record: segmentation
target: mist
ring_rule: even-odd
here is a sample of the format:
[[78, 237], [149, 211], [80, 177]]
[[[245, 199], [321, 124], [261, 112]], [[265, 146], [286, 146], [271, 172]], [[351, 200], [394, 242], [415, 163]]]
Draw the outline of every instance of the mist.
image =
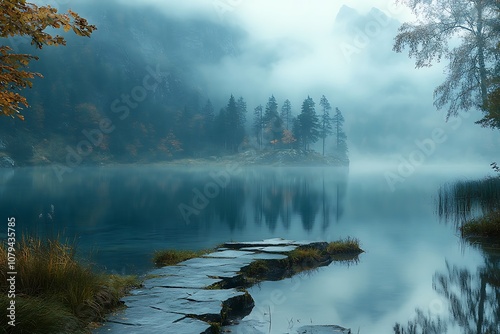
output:
[[[129, 332], [166, 333], [250, 332], [255, 333], [307, 333], [326, 328], [342, 333], [406, 333], [408, 329], [446, 333], [446, 325], [453, 333], [486, 332], [499, 328], [498, 246], [499, 200], [498, 132], [475, 123], [485, 116], [479, 107], [447, 118], [447, 105], [439, 111], [434, 104], [434, 91], [449, 76], [447, 58], [428, 67], [416, 68], [415, 59], [393, 50], [401, 25], [418, 19], [402, 4], [410, 1], [369, 0], [139, 0], [34, 0], [37, 5], [49, 5], [64, 13], [72, 9], [98, 28], [88, 38], [57, 30], [67, 42], [65, 46], [36, 49], [27, 35], [2, 38], [2, 52], [34, 55], [27, 70], [40, 73], [29, 90], [2, 82], [5, 90], [19, 90], [29, 103], [19, 116], [0, 118], [0, 215], [8, 220], [0, 236], [9, 241], [0, 258], [10, 266], [6, 286], [9, 318], [20, 332], [76, 332], [115, 333]], [[498, 58], [496, 25], [488, 24], [488, 58], [488, 62]], [[470, 7], [459, 15], [479, 13], [476, 1], [459, 2]], [[14, 26], [36, 22], [37, 15], [21, 16]], [[424, 6], [456, 6], [455, 2], [421, 1]], [[485, 5], [492, 23], [500, 18], [490, 2]], [[493, 99], [497, 86], [480, 75]], [[13, 10], [4, 5], [2, 20], [8, 20]], [[447, 42], [461, 46], [458, 33]], [[23, 273], [23, 284], [15, 285], [17, 272]], [[59, 257], [71, 264], [59, 270]], [[65, 270], [81, 267], [85, 275]], [[25, 302], [16, 315], [15, 303]], [[424, 33], [423, 43], [433, 41]], [[63, 239], [75, 241], [65, 246]]]
[[[499, 141], [496, 131], [483, 129], [473, 123], [482, 117], [480, 112], [463, 113], [456, 119], [445, 120], [444, 111], [438, 111], [433, 105], [433, 89], [443, 81], [445, 75], [442, 64], [423, 69], [415, 69], [414, 62], [405, 55], [392, 52], [393, 40], [402, 21], [414, 19], [408, 10], [389, 1], [347, 1], [343, 2], [311, 1], [306, 4], [302, 1], [214, 1], [200, 0], [187, 2], [169, 1], [146, 1], [132, 5], [125, 0], [115, 4], [125, 11], [135, 8], [153, 8], [168, 20], [187, 22], [206, 21], [230, 31], [238, 31], [239, 35], [231, 46], [235, 50], [209, 62], [193, 63], [185, 53], [180, 55], [188, 63], [189, 73], [200, 93], [215, 102], [216, 110], [225, 105], [229, 95], [244, 96], [250, 111], [259, 104], [264, 104], [271, 95], [275, 96], [279, 105], [286, 99], [291, 99], [294, 115], [299, 114], [302, 101], [309, 95], [318, 103], [323, 94], [344, 113], [352, 162], [375, 160], [396, 163], [401, 156], [406, 157], [417, 148], [415, 142], [430, 138], [433, 129], [443, 129], [446, 133], [446, 140], [438, 144], [434, 152], [426, 158], [426, 163], [442, 163], [492, 162], [495, 158], [495, 148]], [[145, 41], [138, 37], [126, 44], [130, 49]], [[84, 11], [98, 11], [97, 4], [90, 9], [82, 7]], [[155, 21], [148, 23], [149, 29], [154, 31]], [[144, 56], [143, 63], [151, 63], [152, 59]], [[166, 61], [157, 55], [158, 62]], [[151, 45], [151, 53], [158, 51]], [[168, 56], [168, 49], [160, 53]]]

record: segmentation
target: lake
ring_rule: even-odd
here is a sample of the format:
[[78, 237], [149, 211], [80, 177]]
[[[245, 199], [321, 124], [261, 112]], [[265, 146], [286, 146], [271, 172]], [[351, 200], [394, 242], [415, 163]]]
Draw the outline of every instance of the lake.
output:
[[[491, 284], [492, 276], [483, 274], [499, 271], [498, 250], [473, 247], [462, 242], [454, 225], [441, 220], [437, 214], [436, 199], [440, 185], [458, 179], [483, 177], [486, 171], [472, 168], [460, 170], [421, 168], [393, 187], [385, 180], [385, 169], [301, 168], [242, 168], [238, 166], [190, 167], [150, 166], [81, 167], [59, 179], [51, 167], [0, 169], [0, 215], [6, 219], [15, 216], [18, 228], [47, 237], [61, 235], [75, 242], [82, 256], [89, 257], [101, 269], [122, 274], [143, 274], [153, 267], [151, 256], [154, 251], [167, 248], [186, 249], [206, 249], [226, 241], [248, 241], [279, 237], [297, 240], [335, 240], [349, 236], [358, 238], [365, 253], [361, 254], [358, 263], [335, 264], [279, 282], [265, 282], [249, 290], [257, 305], [246, 321], [265, 333], [284, 333], [306, 324], [337, 324], [360, 333], [392, 333], [396, 321], [404, 325], [421, 311], [420, 319], [446, 319], [448, 333], [472, 333], [467, 328], [475, 329], [479, 320], [466, 312], [467, 305], [483, 304], [480, 321], [483, 327], [489, 324], [500, 331], [498, 296], [500, 291]], [[242, 325], [232, 330], [242, 333], [250, 332]], [[455, 309], [450, 313], [450, 300], [454, 300]]]

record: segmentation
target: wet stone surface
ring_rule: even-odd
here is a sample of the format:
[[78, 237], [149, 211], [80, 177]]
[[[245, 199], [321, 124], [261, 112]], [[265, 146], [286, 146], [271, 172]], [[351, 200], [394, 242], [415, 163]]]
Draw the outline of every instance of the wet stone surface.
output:
[[[130, 295], [123, 298], [126, 308], [109, 316], [103, 326], [95, 330], [95, 334], [110, 333], [146, 333], [150, 334], [163, 333], [189, 334], [212, 333], [211, 323], [223, 324], [232, 318], [240, 318], [250, 313], [254, 305], [253, 300], [242, 286], [237, 286], [239, 282], [244, 283], [241, 273], [242, 269], [257, 260], [279, 260], [287, 258], [287, 253], [301, 246], [319, 244], [312, 242], [298, 242], [280, 239], [269, 239], [257, 242], [227, 243], [216, 251], [199, 258], [190, 259], [173, 266], [162, 267], [151, 271], [140, 289], [132, 290]], [[332, 331], [338, 326], [315, 326], [316, 328], [301, 328], [301, 334], [316, 333], [349, 333], [345, 331]]]

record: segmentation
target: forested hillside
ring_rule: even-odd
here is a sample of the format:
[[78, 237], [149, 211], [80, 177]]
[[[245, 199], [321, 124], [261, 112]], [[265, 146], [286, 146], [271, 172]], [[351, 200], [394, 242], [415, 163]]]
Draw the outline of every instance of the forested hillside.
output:
[[250, 149], [290, 149], [309, 150], [311, 144], [337, 133], [335, 143], [342, 151], [338, 158], [347, 163], [347, 147], [342, 129], [343, 117], [332, 129], [331, 105], [323, 106], [316, 116], [315, 102], [308, 96], [303, 106], [292, 106], [290, 100], [278, 101], [272, 96], [260, 106], [248, 106], [244, 97], [233, 96], [231, 91], [225, 96], [207, 96], [198, 75], [199, 68], [239, 53], [239, 44], [246, 34], [237, 28], [202, 19], [182, 20], [151, 13], [148, 8], [126, 8], [118, 13], [111, 2], [99, 14], [82, 12], [99, 28], [90, 39], [80, 39], [67, 34], [68, 47], [36, 50], [29, 44], [29, 40], [15, 39], [10, 42], [14, 49], [39, 56], [40, 60], [33, 63], [32, 70], [43, 74], [44, 78], [36, 78], [34, 88], [25, 92], [31, 107], [23, 112], [27, 120], [5, 119], [0, 124], [1, 155], [11, 157], [16, 165], [46, 164], [51, 163], [76, 164], [115, 162], [147, 162], [234, 154]]

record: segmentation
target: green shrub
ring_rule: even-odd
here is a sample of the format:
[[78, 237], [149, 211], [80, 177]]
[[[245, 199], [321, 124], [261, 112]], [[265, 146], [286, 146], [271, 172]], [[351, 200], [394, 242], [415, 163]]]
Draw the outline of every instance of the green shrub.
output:
[[174, 265], [192, 258], [200, 257], [208, 252], [206, 250], [194, 251], [169, 249], [167, 250], [156, 251], [153, 256], [153, 261], [155, 265], [160, 267], [163, 266], [167, 266]]

